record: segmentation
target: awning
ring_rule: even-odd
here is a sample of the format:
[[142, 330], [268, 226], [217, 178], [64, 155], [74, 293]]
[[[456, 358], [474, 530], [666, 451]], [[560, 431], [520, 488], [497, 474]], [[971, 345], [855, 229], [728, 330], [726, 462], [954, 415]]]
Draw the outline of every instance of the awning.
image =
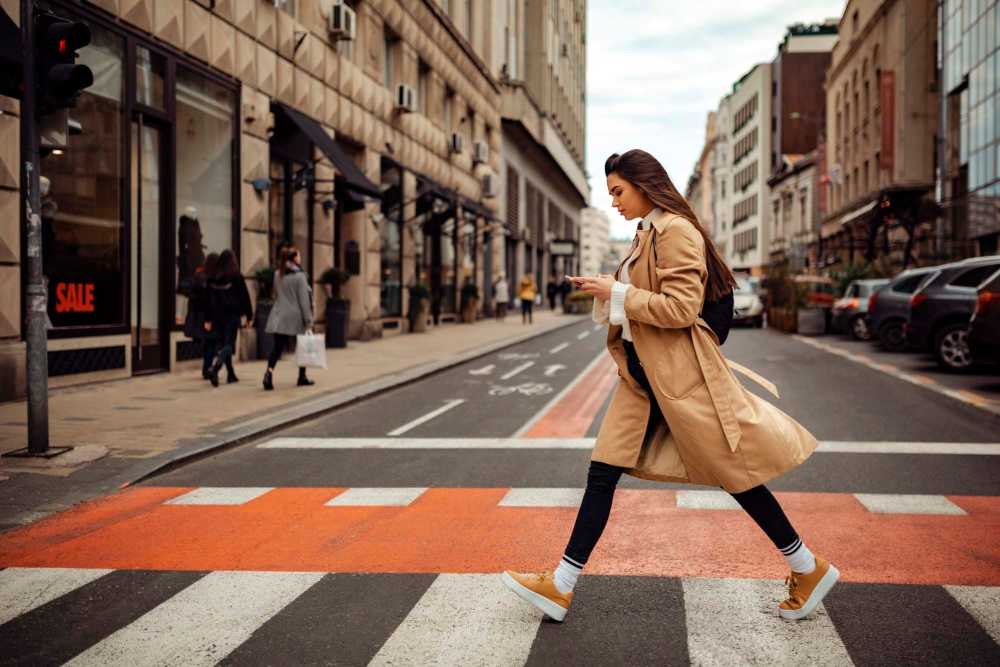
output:
[[344, 180], [347, 187], [370, 197], [381, 198], [381, 191], [356, 165], [353, 161], [337, 144], [315, 120], [279, 102], [272, 102], [272, 109], [284, 115], [308, 137], [331, 161]]
[[877, 197], [876, 199], [861, 207], [851, 212], [846, 214], [840, 219], [840, 223], [842, 226], [848, 224], [873, 210], [878, 203], [879, 199]]

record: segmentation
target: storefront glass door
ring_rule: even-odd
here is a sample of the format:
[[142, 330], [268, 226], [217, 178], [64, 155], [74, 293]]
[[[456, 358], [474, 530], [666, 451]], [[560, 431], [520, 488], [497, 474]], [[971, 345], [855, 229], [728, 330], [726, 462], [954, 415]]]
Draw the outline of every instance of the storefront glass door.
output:
[[148, 118], [138, 115], [133, 120], [131, 128], [131, 170], [130, 187], [131, 197], [130, 244], [131, 269], [130, 312], [132, 355], [132, 368], [135, 373], [162, 370], [167, 367], [166, 347], [168, 336], [162, 298], [164, 273], [162, 269], [163, 247], [163, 153], [166, 144], [163, 130], [159, 126], [150, 124]]

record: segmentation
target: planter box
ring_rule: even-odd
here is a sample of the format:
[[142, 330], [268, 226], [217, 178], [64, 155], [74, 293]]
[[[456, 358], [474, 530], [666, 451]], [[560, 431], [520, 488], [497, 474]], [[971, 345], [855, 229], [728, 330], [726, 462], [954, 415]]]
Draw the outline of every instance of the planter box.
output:
[[826, 332], [826, 309], [818, 308], [801, 308], [797, 310], [796, 326], [797, 332], [802, 335], [820, 335]]

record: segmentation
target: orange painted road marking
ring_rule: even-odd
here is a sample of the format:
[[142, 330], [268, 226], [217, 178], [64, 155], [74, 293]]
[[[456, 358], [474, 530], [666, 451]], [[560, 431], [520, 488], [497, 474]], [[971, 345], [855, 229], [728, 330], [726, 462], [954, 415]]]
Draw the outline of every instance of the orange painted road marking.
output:
[[522, 436], [528, 438], [575, 438], [585, 436], [598, 411], [617, 382], [617, 366], [609, 354], [605, 356], [583, 377]]
[[[192, 489], [141, 487], [89, 503], [0, 537], [0, 566], [176, 570], [235, 570], [361, 572], [497, 572], [506, 568], [530, 570], [551, 567], [563, 552], [575, 515], [575, 508], [500, 507], [508, 488], [431, 488], [408, 507], [324, 507], [343, 488], [278, 488], [242, 506], [201, 507], [163, 504]], [[969, 514], [965, 516], [871, 514], [850, 494], [778, 493], [782, 504], [813, 550], [834, 560], [848, 581], [929, 584], [1000, 585], [1000, 497], [947, 496]], [[677, 509], [674, 490], [618, 490], [611, 522], [587, 569], [594, 574], [691, 577], [776, 578], [785, 575], [783, 561], [753, 522], [740, 511]]]

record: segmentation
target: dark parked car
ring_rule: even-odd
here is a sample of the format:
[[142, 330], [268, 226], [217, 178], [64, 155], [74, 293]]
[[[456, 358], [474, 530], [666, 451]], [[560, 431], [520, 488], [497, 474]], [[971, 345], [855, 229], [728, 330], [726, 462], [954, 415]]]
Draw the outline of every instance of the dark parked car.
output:
[[869, 297], [868, 310], [868, 321], [873, 337], [877, 339], [879, 346], [888, 351], [899, 352], [905, 349], [904, 327], [907, 318], [911, 296], [924, 278], [938, 267], [922, 267], [907, 270], [897, 275], [885, 286], [877, 290]]
[[963, 370], [969, 368], [973, 362], [967, 339], [969, 322], [976, 306], [978, 286], [1000, 268], [1000, 255], [968, 259], [939, 267], [923, 281], [911, 298], [908, 319], [905, 330], [907, 345], [910, 349], [925, 350], [933, 354], [941, 366], [950, 370]]
[[996, 271], [978, 290], [978, 296], [975, 311], [970, 323], [968, 340], [974, 361], [986, 364], [1000, 364], [1000, 271]]
[[870, 340], [872, 336], [867, 317], [870, 296], [878, 289], [889, 282], [885, 279], [870, 279], [866, 280], [854, 280], [846, 288], [843, 296], [834, 302], [832, 310], [832, 322], [834, 330], [843, 333], [849, 333], [857, 340]]

